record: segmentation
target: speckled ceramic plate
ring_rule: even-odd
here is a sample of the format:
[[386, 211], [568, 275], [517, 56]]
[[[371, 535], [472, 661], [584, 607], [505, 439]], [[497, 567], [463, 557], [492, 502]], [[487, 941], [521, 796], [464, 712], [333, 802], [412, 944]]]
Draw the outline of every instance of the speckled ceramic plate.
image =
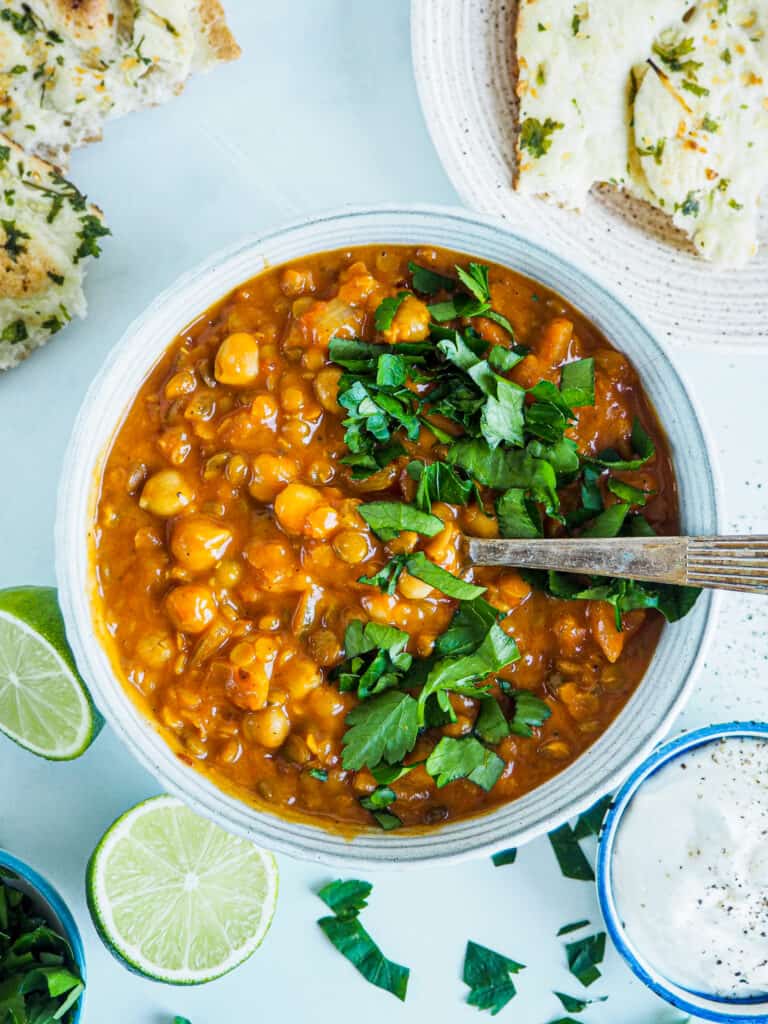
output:
[[517, 196], [512, 187], [515, 164], [514, 32], [517, 6], [515, 0], [412, 0], [412, 37], [415, 74], [427, 124], [443, 165], [462, 199], [474, 209], [505, 218], [518, 234], [524, 234], [580, 265], [605, 282], [644, 317], [660, 337], [679, 345], [768, 346], [768, 203], [764, 209], [760, 227], [761, 251], [748, 267], [737, 271], [718, 271], [697, 257], [686, 239], [658, 211], [611, 188], [594, 188], [583, 213], [569, 212], [536, 199]]

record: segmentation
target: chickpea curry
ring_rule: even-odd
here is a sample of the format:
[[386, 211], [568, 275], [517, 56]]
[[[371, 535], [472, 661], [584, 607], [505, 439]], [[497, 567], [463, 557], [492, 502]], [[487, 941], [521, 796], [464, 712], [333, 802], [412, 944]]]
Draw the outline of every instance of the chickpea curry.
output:
[[464, 537], [606, 536], [677, 532], [677, 493], [666, 440], [629, 361], [563, 299], [517, 273], [439, 249], [378, 246], [314, 255], [262, 273], [230, 294], [181, 333], [148, 377], [113, 442], [102, 477], [94, 545], [98, 621], [117, 673], [181, 758], [258, 807], [336, 828], [431, 826], [483, 811], [527, 793], [574, 761], [609, 725], [642, 679], [665, 621], [681, 618], [696, 598], [695, 591], [617, 580], [470, 566], [465, 559]]

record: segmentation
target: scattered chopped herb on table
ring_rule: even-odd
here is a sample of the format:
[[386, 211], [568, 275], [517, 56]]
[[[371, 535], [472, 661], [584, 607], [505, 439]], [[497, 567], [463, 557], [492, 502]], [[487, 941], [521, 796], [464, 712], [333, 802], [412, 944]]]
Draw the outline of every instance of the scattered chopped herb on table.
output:
[[601, 977], [601, 973], [597, 966], [603, 959], [605, 950], [606, 932], [599, 932], [565, 945], [569, 971], [587, 988]]
[[510, 865], [515, 863], [517, 855], [517, 848], [511, 848], [506, 850], [500, 851], [492, 856], [492, 862], [496, 867]]
[[516, 989], [511, 979], [510, 975], [519, 973], [525, 966], [473, 941], [469, 941], [466, 950], [463, 971], [463, 981], [471, 990], [466, 1001], [481, 1010], [490, 1010], [491, 1015], [495, 1015], [508, 1004], [516, 994]]
[[30, 897], [0, 879], [0, 1020], [21, 1024], [52, 1024], [57, 1021], [66, 1024], [74, 1019], [75, 1007], [84, 989], [69, 943], [50, 927], [46, 919], [41, 916]]
[[584, 999], [572, 996], [556, 991], [553, 993], [561, 1003], [565, 1011], [571, 1013], [582, 1013], [590, 1004], [606, 1001], [608, 997], [604, 996], [593, 999]]
[[563, 875], [568, 878], [586, 881], [594, 881], [595, 877], [592, 867], [581, 849], [576, 835], [568, 823], [549, 833], [549, 839]]
[[359, 921], [359, 914], [367, 905], [367, 899], [372, 890], [372, 884], [358, 880], [337, 880], [327, 885], [318, 892], [318, 896], [333, 911], [333, 915], [319, 919], [317, 923], [334, 946], [370, 983], [391, 993], [401, 1000], [405, 1001], [410, 970], [387, 959]]
[[589, 925], [590, 921], [587, 919], [584, 919], [566, 924], [561, 927], [556, 934], [559, 937], [580, 929]]

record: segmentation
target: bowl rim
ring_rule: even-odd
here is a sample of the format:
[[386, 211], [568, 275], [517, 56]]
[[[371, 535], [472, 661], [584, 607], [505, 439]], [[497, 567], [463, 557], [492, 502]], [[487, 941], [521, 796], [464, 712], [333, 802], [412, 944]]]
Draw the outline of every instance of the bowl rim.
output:
[[17, 875], [39, 894], [41, 900], [53, 913], [62, 927], [63, 935], [72, 950], [73, 957], [84, 986], [71, 1024], [78, 1024], [82, 1016], [87, 992], [87, 974], [85, 950], [80, 931], [73, 915], [63, 898], [55, 887], [34, 868], [6, 849], [0, 847], [0, 877], [4, 868]]
[[[184, 295], [188, 310], [186, 324], [211, 304], [195, 298], [195, 288], [208, 286], [241, 258], [254, 257], [264, 249], [301, 238], [301, 246], [275, 260], [273, 265], [334, 247], [317, 240], [317, 235], [364, 220], [365, 237], [346, 244], [450, 244], [429, 235], [464, 230], [452, 248], [472, 254], [468, 235], [480, 235], [489, 248], [500, 244], [511, 251], [505, 264], [532, 278], [537, 276], [529, 267], [516, 265], [511, 250], [518, 250], [518, 260], [536, 263], [543, 282], [579, 308], [591, 302], [606, 303], [614, 317], [632, 329], [645, 356], [659, 363], [685, 409], [699, 454], [705, 456], [695, 470], [706, 491], [705, 509], [691, 509], [689, 515], [703, 516], [714, 533], [720, 520], [719, 470], [698, 406], [672, 360], [640, 318], [601, 281], [495, 218], [455, 207], [389, 203], [341, 208], [298, 219], [233, 243], [178, 278], [135, 319], [106, 357], [81, 404], [62, 466], [56, 514], [56, 572], [68, 639], [99, 708], [136, 759], [170, 791], [222, 826], [281, 853], [339, 867], [381, 868], [452, 863], [491, 853], [512, 843], [523, 844], [584, 810], [621, 781], [664, 736], [687, 699], [711, 641], [719, 594], [704, 593], [697, 604], [696, 651], [690, 654], [680, 687], [669, 699], [662, 717], [640, 745], [573, 797], [564, 805], [540, 813], [532, 823], [486, 837], [494, 818], [512, 802], [425, 835], [402, 833], [403, 842], [368, 832], [351, 840], [314, 823], [298, 824], [231, 798], [203, 774], [169, 759], [167, 741], [144, 720], [140, 742], [130, 735], [125, 708], [134, 706], [110, 666], [104, 667], [105, 653], [96, 637], [91, 616], [84, 616], [73, 561], [89, 530], [73, 524], [69, 507], [84, 503], [83, 490], [93, 490], [94, 479], [84, 478], [80, 463], [85, 458], [97, 478], [105, 453], [137, 389], [121, 397], [121, 411], [111, 416], [111, 433], [88, 438], [88, 455], [78, 452], [78, 440], [86, 430], [101, 388], [123, 366], [138, 337], [167, 307]], [[388, 230], [395, 234], [398, 228], [420, 228], [419, 241], [387, 237]], [[120, 713], [110, 707], [110, 690], [120, 689]], [[247, 278], [241, 276], [236, 283], [218, 286], [218, 300]], [[582, 763], [595, 748], [595, 743], [576, 760]], [[159, 357], [157, 353], [145, 367], [146, 376]], [[262, 255], [262, 267], [248, 274], [252, 276], [271, 263]], [[597, 742], [615, 727], [622, 711]], [[549, 275], [568, 284], [547, 281]], [[173, 336], [166, 335], [162, 352]], [[160, 739], [163, 751], [153, 740]], [[144, 364], [134, 356], [132, 363]]]
[[[596, 886], [602, 915], [609, 935], [614, 945], [635, 976], [656, 994], [678, 1009], [705, 1020], [727, 1024], [746, 1021], [755, 1024], [768, 1024], [768, 994], [740, 999], [714, 996], [706, 993], [693, 993], [669, 981], [633, 946], [618, 909], [614, 891], [612, 870], [618, 833], [624, 816], [633, 799], [648, 780], [679, 757], [692, 750], [722, 739], [735, 738], [752, 738], [768, 741], [768, 723], [756, 721], [733, 721], [713, 724], [685, 733], [659, 746], [628, 777], [616, 795], [602, 826], [596, 864]], [[727, 1009], [743, 1008], [746, 1012], [735, 1015]], [[760, 1013], [748, 1013], [750, 1007], [763, 1009]], [[690, 998], [698, 998], [708, 1005], [694, 1002]]]

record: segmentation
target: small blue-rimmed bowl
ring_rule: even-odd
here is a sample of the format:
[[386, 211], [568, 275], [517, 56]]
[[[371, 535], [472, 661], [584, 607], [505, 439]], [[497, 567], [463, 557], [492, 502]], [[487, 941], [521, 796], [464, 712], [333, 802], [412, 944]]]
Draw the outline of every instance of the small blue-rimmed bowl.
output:
[[747, 738], [768, 740], [768, 723], [733, 722], [710, 726], [686, 734], [657, 748], [628, 779], [618, 793], [603, 826], [597, 858], [597, 889], [602, 912], [610, 938], [635, 975], [655, 993], [679, 1009], [702, 1019], [729, 1024], [748, 1022], [755, 1024], [768, 1024], [768, 993], [744, 999], [728, 998], [701, 993], [695, 993], [665, 977], [635, 946], [625, 927], [615, 901], [612, 872], [615, 844], [624, 814], [638, 791], [647, 780], [674, 760], [696, 748], [724, 738]]
[[[46, 919], [51, 927], [68, 942], [79, 974], [85, 985], [86, 979], [86, 968], [84, 948], [80, 933], [74, 918], [57, 890], [35, 870], [8, 852], [0, 849], [0, 875], [8, 885], [24, 892], [33, 902], [42, 917]], [[79, 1024], [82, 1016], [85, 997], [85, 991], [76, 1006], [72, 1018], [72, 1024]]]

